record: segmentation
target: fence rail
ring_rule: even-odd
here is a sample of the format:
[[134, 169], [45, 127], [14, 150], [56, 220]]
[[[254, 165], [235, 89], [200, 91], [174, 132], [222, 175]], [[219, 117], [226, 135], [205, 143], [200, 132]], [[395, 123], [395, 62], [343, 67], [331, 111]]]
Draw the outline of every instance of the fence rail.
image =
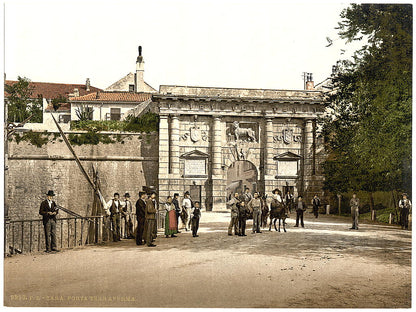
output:
[[[112, 234], [110, 217], [106, 216], [91, 216], [89, 217], [77, 217], [57, 218], [56, 227], [56, 243], [58, 249], [72, 248], [85, 245], [101, 243], [107, 241], [111, 241], [113, 237]], [[5, 220], [4, 233], [4, 255], [8, 255], [37, 252], [41, 251], [46, 249], [45, 242], [45, 234], [42, 219], [28, 219], [26, 220]], [[157, 228], [164, 228], [164, 222], [165, 214], [161, 211], [156, 214]], [[133, 219], [133, 228], [135, 233], [137, 225], [137, 221], [135, 217]], [[125, 228], [123, 219], [121, 219], [121, 228], [123, 233]]]

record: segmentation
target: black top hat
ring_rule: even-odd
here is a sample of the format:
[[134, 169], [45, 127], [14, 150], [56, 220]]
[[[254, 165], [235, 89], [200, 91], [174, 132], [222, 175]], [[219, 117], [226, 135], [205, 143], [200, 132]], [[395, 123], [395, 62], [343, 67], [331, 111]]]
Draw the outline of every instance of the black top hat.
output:
[[55, 196], [54, 192], [52, 191], [54, 190], [49, 190], [47, 194], [45, 195], [50, 196]]
[[125, 193], [124, 197], [130, 197], [129, 193]]

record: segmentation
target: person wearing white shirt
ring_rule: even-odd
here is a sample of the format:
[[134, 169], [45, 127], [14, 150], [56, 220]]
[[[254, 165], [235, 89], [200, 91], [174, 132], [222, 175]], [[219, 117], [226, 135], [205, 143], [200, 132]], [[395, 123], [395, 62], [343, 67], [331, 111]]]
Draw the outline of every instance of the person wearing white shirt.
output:
[[407, 230], [408, 228], [409, 218], [409, 214], [412, 206], [411, 201], [407, 198], [407, 194], [405, 192], [402, 196], [402, 198], [399, 202], [399, 207], [401, 210], [401, 228]]
[[132, 204], [130, 200], [130, 196], [129, 193], [125, 193], [124, 198], [125, 196], [125, 199], [122, 203], [121, 218], [122, 222], [121, 223], [122, 237], [127, 239], [128, 238], [133, 238], [133, 211]]
[[120, 238], [120, 213], [122, 209], [122, 204], [119, 199], [119, 193], [114, 193], [114, 198], [107, 202], [107, 206], [106, 208], [110, 210], [111, 226], [112, 227], [113, 239], [114, 242], [122, 240]]
[[[189, 227], [190, 229], [190, 226], [191, 216], [192, 202], [190, 198], [190, 194], [187, 190], [184, 194], [184, 198], [182, 202], [182, 208], [186, 211], [187, 215], [187, 216], [185, 219], [185, 229], [187, 232]], [[189, 219], [189, 223], [188, 221]]]

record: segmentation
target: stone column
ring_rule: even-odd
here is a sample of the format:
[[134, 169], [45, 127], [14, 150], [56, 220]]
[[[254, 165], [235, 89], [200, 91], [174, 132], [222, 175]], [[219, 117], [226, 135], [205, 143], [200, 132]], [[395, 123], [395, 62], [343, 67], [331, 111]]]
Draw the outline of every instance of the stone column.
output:
[[313, 150], [314, 145], [313, 130], [313, 121], [310, 119], [305, 120], [304, 135], [304, 141], [303, 148], [304, 146], [303, 155], [304, 160], [303, 163], [303, 186], [302, 192], [305, 200], [309, 202], [312, 197], [311, 193], [314, 191], [311, 187], [313, 183], [312, 182], [312, 172]]
[[224, 187], [225, 182], [223, 178], [222, 161], [222, 146], [221, 148], [222, 140], [222, 135], [221, 118], [218, 116], [214, 116], [212, 126], [212, 186], [213, 208], [214, 211], [222, 210], [226, 209], [224, 201], [225, 200]]
[[168, 177], [169, 171], [169, 134], [168, 115], [160, 115], [159, 128], [159, 171], [158, 175], [159, 185], [159, 198], [167, 198], [169, 191], [169, 181]]
[[270, 194], [274, 188], [274, 181], [277, 174], [276, 165], [276, 161], [272, 159], [274, 157], [273, 130], [273, 118], [266, 118], [265, 141], [265, 178], [264, 176], [265, 184], [265, 190], [266, 194]]
[[176, 178], [180, 177], [179, 176], [179, 138], [180, 133], [179, 126], [179, 118], [176, 114], [171, 117], [171, 125], [170, 156], [170, 173]]

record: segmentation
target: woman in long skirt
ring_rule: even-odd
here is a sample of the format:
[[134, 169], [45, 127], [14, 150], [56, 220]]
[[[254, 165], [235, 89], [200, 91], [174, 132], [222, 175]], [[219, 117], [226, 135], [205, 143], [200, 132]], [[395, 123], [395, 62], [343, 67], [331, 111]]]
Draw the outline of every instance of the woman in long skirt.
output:
[[175, 207], [172, 203], [172, 198], [173, 197], [169, 196], [167, 197], [167, 201], [165, 204], [166, 215], [165, 220], [165, 235], [167, 239], [170, 235], [172, 237], [176, 237], [175, 233], [178, 233], [178, 227], [176, 218], [176, 214]]

